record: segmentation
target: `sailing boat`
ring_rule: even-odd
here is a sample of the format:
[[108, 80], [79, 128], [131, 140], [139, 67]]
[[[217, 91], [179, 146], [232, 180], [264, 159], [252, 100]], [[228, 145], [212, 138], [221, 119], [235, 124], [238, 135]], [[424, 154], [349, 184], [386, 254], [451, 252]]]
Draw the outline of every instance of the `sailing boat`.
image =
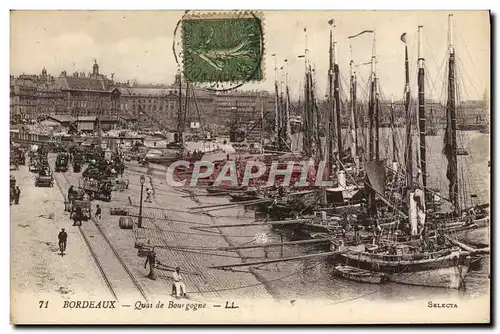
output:
[[[289, 60], [284, 59], [284, 64], [280, 69], [285, 76], [285, 82], [281, 81], [279, 84], [278, 77], [278, 68], [276, 62], [276, 54], [271, 54], [274, 58], [275, 65], [274, 69], [275, 73], [275, 90], [274, 94], [275, 98], [274, 132], [271, 142], [263, 146], [264, 152], [282, 154], [291, 152], [291, 133], [292, 135], [290, 108], [291, 108], [289, 87], [288, 82], [288, 73], [284, 69]], [[283, 83], [285, 87], [283, 90]]]
[[[462, 251], [457, 247], [451, 247], [445, 244], [442, 230], [438, 238], [438, 251], [425, 251], [425, 243], [421, 246], [418, 241], [411, 243], [378, 243], [371, 245], [364, 244], [347, 247], [342, 243], [332, 243], [332, 250], [339, 250], [339, 259], [344, 264], [335, 268], [344, 277], [367, 282], [367, 277], [372, 277], [375, 282], [379, 282], [384, 279], [389, 281], [414, 285], [441, 287], [458, 289], [462, 284], [470, 264], [470, 253]], [[424, 145], [419, 145], [419, 150], [420, 159], [417, 163], [421, 172], [416, 183], [414, 180], [411, 145], [412, 141], [411, 129], [412, 125], [412, 117], [409, 106], [410, 92], [409, 93], [408, 54], [405, 33], [400, 37], [405, 45], [405, 69], [406, 77], [405, 102], [407, 130], [406, 170], [407, 168], [406, 183], [407, 192], [406, 207], [412, 236], [418, 236], [422, 227], [426, 226], [425, 201], [425, 170], [425, 126], [423, 86], [424, 73], [423, 58], [419, 55], [419, 124], [420, 135], [418, 145], [423, 138]], [[419, 27], [419, 41], [421, 32], [421, 27]], [[351, 274], [354, 267], [356, 275]]]
[[[329, 62], [328, 83], [329, 92], [328, 97], [329, 105], [327, 117], [327, 123], [326, 150], [325, 154], [328, 165], [327, 169], [331, 173], [335, 165], [336, 175], [332, 175], [332, 179], [336, 177], [337, 183], [337, 187], [326, 189], [330, 202], [339, 202], [351, 201], [359, 190], [358, 181], [358, 176], [360, 172], [360, 161], [358, 155], [358, 137], [356, 107], [356, 75], [352, 58], [352, 47], [350, 46], [351, 57], [350, 66], [350, 121], [352, 141], [351, 147], [344, 151], [343, 145], [341, 127], [340, 73], [336, 55], [335, 21], [333, 19], [328, 22], [330, 26]], [[365, 31], [361, 33], [347, 38], [351, 39], [370, 31]], [[346, 181], [350, 179], [350, 184]]]
[[[489, 227], [489, 213], [480, 206], [463, 210], [460, 210], [459, 192], [458, 165], [457, 156], [462, 155], [457, 145], [457, 129], [456, 114], [457, 88], [455, 62], [455, 48], [453, 42], [453, 15], [449, 14], [449, 51], [448, 74], [448, 97], [446, 111], [447, 126], [445, 131], [443, 152], [447, 159], [448, 163], [446, 176], [449, 182], [449, 197], [453, 206], [451, 214], [456, 219], [451, 228], [448, 228], [448, 232], [457, 239], [465, 239], [465, 241], [474, 241], [479, 244], [489, 245], [488, 231]], [[467, 240], [470, 230], [481, 229], [474, 234], [482, 236], [477, 240]]]

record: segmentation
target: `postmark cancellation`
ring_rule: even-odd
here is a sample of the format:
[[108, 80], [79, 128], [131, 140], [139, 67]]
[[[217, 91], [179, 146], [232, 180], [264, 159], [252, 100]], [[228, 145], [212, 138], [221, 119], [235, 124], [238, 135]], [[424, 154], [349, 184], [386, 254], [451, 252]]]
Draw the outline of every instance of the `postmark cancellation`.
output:
[[196, 14], [187, 14], [182, 18], [183, 73], [186, 80], [195, 83], [217, 83], [261, 81], [263, 77], [263, 32], [261, 16], [257, 13], [249, 12], [224, 12], [226, 13]]

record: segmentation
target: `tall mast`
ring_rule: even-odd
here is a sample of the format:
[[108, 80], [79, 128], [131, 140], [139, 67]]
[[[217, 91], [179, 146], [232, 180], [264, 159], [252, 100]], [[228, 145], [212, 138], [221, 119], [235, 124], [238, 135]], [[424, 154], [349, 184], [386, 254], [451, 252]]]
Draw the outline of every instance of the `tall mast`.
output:
[[352, 47], [350, 44], [350, 59], [351, 57], [350, 64], [350, 103], [351, 125], [353, 141], [351, 150], [353, 158], [355, 162], [356, 168], [356, 174], [359, 170], [359, 161], [357, 151], [358, 146], [357, 129], [356, 103], [356, 73], [354, 67], [354, 62], [352, 59]]
[[426, 180], [426, 126], [425, 103], [425, 96], [424, 92], [425, 80], [425, 69], [424, 71], [425, 62], [423, 54], [421, 37], [422, 39], [422, 32], [423, 26], [419, 26], [418, 29], [418, 104], [420, 140], [420, 163], [422, 186], [424, 192], [427, 185]]
[[311, 138], [312, 140], [311, 125], [312, 127], [310, 116], [310, 101], [309, 88], [310, 90], [309, 81], [309, 74], [306, 67], [305, 73], [304, 92], [304, 108], [303, 106], [304, 114], [304, 120], [303, 143], [303, 149], [307, 157], [311, 157], [311, 147], [312, 143]]
[[406, 186], [408, 190], [412, 187], [413, 181], [412, 142], [412, 135], [411, 131], [412, 127], [412, 117], [410, 107], [410, 97], [409, 70], [408, 49], [406, 39], [406, 32], [401, 37], [402, 42], [405, 44], [405, 109], [406, 131], [406, 144], [405, 153], [406, 175]]
[[333, 38], [332, 55], [333, 61], [334, 83], [334, 101], [335, 99], [334, 108], [335, 106], [334, 119], [336, 132], [337, 146], [338, 157], [337, 162], [337, 170], [341, 171], [340, 170], [342, 166], [340, 162], [342, 155], [342, 146], [341, 125], [341, 121], [340, 117], [341, 115], [340, 92], [340, 78], [339, 67], [337, 62], [336, 51], [336, 44], [337, 44], [335, 32], [335, 27], [334, 22], [332, 19], [333, 27]]
[[179, 95], [178, 108], [178, 116], [177, 114], [178, 120], [178, 141], [183, 144], [183, 131], [184, 133], [183, 125], [183, 121], [182, 100], [182, 74], [180, 70], [178, 76], [179, 86], [179, 92], [178, 97]]
[[327, 168], [328, 173], [331, 173], [332, 167], [334, 162], [333, 157], [333, 129], [334, 121], [335, 103], [333, 91], [334, 87], [334, 62], [333, 39], [333, 19], [328, 22], [330, 26], [329, 45], [329, 59], [328, 82], [328, 107], [325, 119], [326, 123], [325, 128], [325, 136], [326, 142], [325, 149], [325, 153]]
[[458, 183], [457, 149], [456, 126], [456, 102], [455, 61], [455, 49], [453, 43], [453, 16], [451, 13], [448, 18], [448, 40], [449, 48], [448, 83], [447, 116], [447, 124], [444, 142], [445, 140], [444, 152], [448, 160], [447, 177], [449, 181], [449, 197], [454, 207], [454, 214], [459, 215]]
[[279, 99], [278, 84], [277, 67], [276, 58], [276, 54], [273, 54], [274, 60], [275, 83], [275, 116], [274, 133], [278, 146], [280, 145], [279, 142]]
[[285, 77], [285, 83], [286, 81], [285, 88], [286, 89], [285, 96], [285, 123], [286, 121], [285, 128], [285, 139], [287, 146], [287, 150], [289, 146], [291, 149], [291, 134], [290, 113], [290, 98], [289, 87], [288, 72], [286, 72]]
[[378, 159], [378, 154], [376, 151], [378, 143], [378, 130], [376, 127], [376, 70], [376, 66], [375, 33], [374, 33], [372, 54], [371, 63], [371, 86], [370, 90], [369, 113], [369, 154], [368, 156], [370, 161], [373, 161], [374, 159]]
[[379, 161], [380, 158], [379, 155], [379, 110], [380, 106], [379, 103], [378, 80], [376, 72], [376, 34], [374, 30], [373, 35], [373, 53], [372, 57], [373, 79], [373, 90], [375, 101], [374, 112], [375, 110], [375, 120], [374, 124], [375, 130], [374, 137], [375, 143], [374, 151], [375, 149], [375, 161]]
[[283, 112], [283, 83], [281, 80], [279, 83], [278, 99], [279, 103], [278, 113], [279, 117], [279, 125], [278, 129], [279, 129], [277, 140], [278, 148], [279, 151], [283, 151], [283, 132], [284, 128], [283, 125], [284, 121]]
[[[375, 45], [376, 41], [375, 36], [375, 31], [373, 31], [373, 45], [371, 63], [371, 85], [369, 107], [369, 161], [378, 160], [378, 122], [375, 117], [376, 117], [376, 82], [376, 52]], [[376, 213], [377, 209], [376, 207], [375, 192], [373, 188], [369, 187], [367, 202], [368, 206], [368, 212], [370, 217], [373, 217]]]
[[390, 105], [391, 112], [390, 116], [391, 122], [392, 142], [392, 150], [393, 154], [392, 157], [393, 167], [397, 172], [397, 163], [398, 157], [397, 148], [396, 127], [395, 119], [394, 98], [395, 97], [391, 96], [391, 107]]
[[185, 106], [183, 116], [183, 131], [185, 131], [185, 128], [186, 124], [189, 124], [189, 120], [188, 117], [190, 114], [190, 106], [189, 102], [190, 86], [189, 81], [186, 80], [186, 87], [185, 102]]
[[261, 154], [265, 153], [264, 152], [264, 139], [263, 135], [264, 127], [264, 101], [262, 91], [260, 94], [260, 101], [261, 103], [260, 110], [260, 150]]
[[283, 151], [287, 148], [285, 144], [286, 140], [286, 124], [285, 95], [285, 89], [283, 88], [284, 84], [282, 80], [280, 83], [280, 150]]
[[375, 129], [375, 135], [374, 133], [375, 141], [375, 149], [374, 147], [375, 153], [375, 160], [378, 161], [380, 160], [379, 152], [380, 154], [379, 144], [380, 140], [379, 139], [379, 127], [380, 129], [379, 123], [380, 105], [380, 101], [379, 94], [377, 88], [377, 79], [375, 79], [375, 92], [376, 90], [375, 97], [375, 125], [374, 123]]
[[303, 151], [305, 152], [306, 156], [311, 157], [312, 151], [312, 138], [313, 134], [311, 130], [313, 126], [311, 114], [311, 109], [310, 88], [311, 90], [310, 81], [310, 75], [308, 67], [308, 61], [307, 54], [308, 56], [307, 41], [307, 28], [304, 28], [305, 40], [305, 51], [304, 55], [300, 55], [299, 58], [304, 58], [304, 71], [305, 75], [304, 88], [304, 110], [303, 143]]
[[312, 117], [314, 124], [314, 130], [313, 128], [314, 136], [314, 141], [315, 153], [316, 161], [320, 161], [323, 160], [323, 152], [321, 143], [320, 128], [321, 123], [317, 101], [315, 93], [316, 89], [316, 83], [314, 77], [312, 73], [316, 70], [310, 66], [311, 90], [312, 111], [313, 113]]

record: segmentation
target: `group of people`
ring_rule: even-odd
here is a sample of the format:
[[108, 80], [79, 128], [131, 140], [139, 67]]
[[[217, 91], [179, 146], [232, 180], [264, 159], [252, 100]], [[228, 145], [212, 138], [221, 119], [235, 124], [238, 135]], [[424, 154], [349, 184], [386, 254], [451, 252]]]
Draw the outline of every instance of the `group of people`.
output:
[[[172, 287], [171, 295], [177, 297], [175, 298], [187, 297], [186, 290], [186, 286], [184, 282], [183, 277], [180, 272], [180, 267], [177, 266], [173, 272], [171, 278], [173, 282]], [[145, 270], [149, 263], [149, 273], [147, 277], [153, 280], [157, 280], [156, 279], [155, 269], [160, 262], [156, 259], [156, 254], [153, 247], [151, 252], [148, 253], [144, 266]]]
[[151, 203], [152, 201], [153, 192], [152, 188], [147, 187], [146, 190], [146, 197], [145, 202], [147, 202]]
[[[171, 278], [173, 282], [172, 287], [172, 295], [176, 297], [176, 298], [187, 297], [186, 292], [186, 286], [184, 282], [183, 277], [180, 271], [180, 267], [176, 267], [172, 274]], [[151, 279], [156, 279], [155, 270], [156, 267], [159, 262], [156, 258], [156, 254], [153, 250], [147, 257], [144, 267], [145, 269], [149, 262], [150, 270], [147, 277]], [[62, 228], [58, 235], [58, 243], [61, 254], [65, 253], [68, 236], [64, 228]], [[75, 209], [75, 213], [73, 216], [74, 222], [73, 226], [77, 225], [81, 225], [83, 214], [81, 206], [77, 206]], [[94, 216], [97, 221], [101, 221], [102, 210], [100, 205], [96, 205]], [[152, 188], [148, 187], [146, 189], [146, 202], [151, 202], [154, 192]], [[71, 185], [68, 191], [68, 199], [71, 200], [78, 194], [78, 190], [74, 189]], [[85, 192], [84, 196], [89, 197]]]

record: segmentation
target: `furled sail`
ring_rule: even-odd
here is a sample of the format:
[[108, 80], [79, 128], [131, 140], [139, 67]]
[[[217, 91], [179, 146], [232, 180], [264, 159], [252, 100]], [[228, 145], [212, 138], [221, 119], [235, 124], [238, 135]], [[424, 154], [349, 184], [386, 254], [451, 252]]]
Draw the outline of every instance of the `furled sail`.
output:
[[458, 181], [457, 158], [456, 117], [456, 95], [455, 64], [455, 50], [452, 41], [452, 14], [449, 17], [449, 51], [448, 74], [448, 96], [446, 110], [446, 129], [444, 137], [444, 144], [443, 153], [446, 157], [448, 162], [446, 175], [449, 182], [449, 196], [454, 206], [454, 213], [459, 214], [458, 191]]
[[385, 167], [386, 163], [385, 159], [380, 161], [365, 161], [365, 169], [368, 183], [376, 193], [384, 195], [385, 193], [385, 186], [386, 182]]
[[426, 216], [425, 209], [425, 194], [423, 190], [419, 188], [414, 188], [416, 189], [412, 192], [410, 194], [409, 216], [412, 233], [412, 235], [417, 235], [425, 223]]

